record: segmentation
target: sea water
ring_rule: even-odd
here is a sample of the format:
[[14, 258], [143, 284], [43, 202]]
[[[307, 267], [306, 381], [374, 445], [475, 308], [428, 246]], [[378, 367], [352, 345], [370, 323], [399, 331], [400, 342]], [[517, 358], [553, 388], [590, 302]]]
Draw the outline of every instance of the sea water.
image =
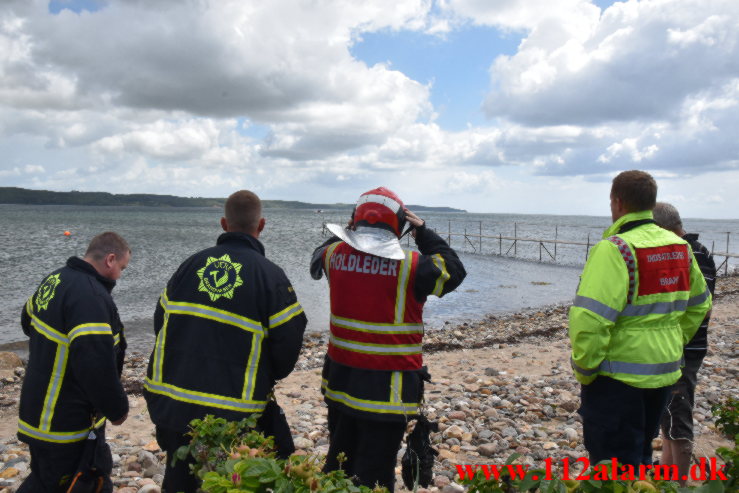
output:
[[[98, 233], [109, 230], [118, 232], [127, 239], [133, 251], [132, 259], [113, 292], [132, 348], [147, 352], [153, 343], [152, 316], [158, 299], [168, 280], [182, 261], [197, 251], [212, 246], [222, 232], [219, 223], [222, 211], [216, 208], [163, 208], [0, 205], [0, 345], [26, 340], [19, 325], [20, 313], [25, 302], [48, 273], [63, 265], [68, 257], [83, 255], [89, 240]], [[573, 299], [582, 266], [586, 260], [587, 243], [594, 244], [611, 221], [609, 217], [447, 213], [419, 213], [422, 218], [457, 250], [469, 274], [460, 288], [441, 299], [430, 296], [423, 315], [429, 331], [495, 314], [567, 302]], [[309, 319], [308, 331], [327, 331], [329, 314], [328, 290], [325, 279], [316, 282], [309, 275], [309, 263], [313, 250], [329, 238], [322, 226], [324, 222], [346, 224], [350, 211], [319, 212], [311, 210], [265, 209], [266, 226], [260, 238], [266, 248], [266, 256], [285, 270]], [[701, 242], [724, 252], [727, 230], [733, 233], [731, 250], [739, 252], [739, 220], [685, 220], [687, 230], [701, 233]], [[519, 237], [581, 242], [585, 245], [553, 245], [500, 239], [514, 234]], [[405, 237], [402, 245], [413, 248], [413, 240]]]

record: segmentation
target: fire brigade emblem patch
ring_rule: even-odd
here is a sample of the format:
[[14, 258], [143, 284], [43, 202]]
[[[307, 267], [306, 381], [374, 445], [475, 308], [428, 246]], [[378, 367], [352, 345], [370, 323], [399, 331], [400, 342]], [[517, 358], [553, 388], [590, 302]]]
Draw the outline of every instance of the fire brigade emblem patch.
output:
[[54, 298], [56, 287], [61, 283], [60, 274], [56, 274], [48, 277], [41, 285], [37, 291], [35, 298], [36, 307], [38, 312], [39, 311], [47, 309], [50, 301]]
[[221, 258], [208, 257], [206, 261], [206, 265], [196, 272], [200, 280], [198, 291], [207, 293], [212, 301], [217, 301], [221, 296], [231, 300], [235, 289], [243, 284], [243, 281], [239, 275], [242, 265], [231, 260], [229, 254], [224, 254]]

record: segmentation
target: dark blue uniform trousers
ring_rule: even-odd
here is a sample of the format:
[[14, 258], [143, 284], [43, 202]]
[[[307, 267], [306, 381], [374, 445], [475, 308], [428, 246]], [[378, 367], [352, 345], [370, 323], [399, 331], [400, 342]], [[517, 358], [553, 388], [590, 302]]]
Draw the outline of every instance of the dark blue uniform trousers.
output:
[[667, 402], [670, 387], [647, 389], [634, 387], [617, 380], [600, 375], [590, 385], [581, 385], [581, 406], [578, 412], [583, 418], [584, 443], [592, 465], [604, 460], [610, 461], [613, 457], [617, 458], [619, 463], [637, 466], [641, 464], [652, 464], [652, 439], [657, 436], [660, 418]]

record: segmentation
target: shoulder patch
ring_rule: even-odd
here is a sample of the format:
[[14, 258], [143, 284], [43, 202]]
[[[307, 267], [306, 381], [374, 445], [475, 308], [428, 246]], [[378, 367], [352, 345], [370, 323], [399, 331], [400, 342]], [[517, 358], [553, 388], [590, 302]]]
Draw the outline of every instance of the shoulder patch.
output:
[[205, 266], [197, 271], [197, 275], [200, 281], [198, 291], [207, 293], [212, 301], [216, 301], [221, 297], [232, 299], [235, 289], [242, 285], [243, 281], [239, 275], [242, 264], [232, 261], [228, 254], [224, 254], [221, 258], [209, 257], [207, 258]]
[[35, 298], [35, 303], [38, 311], [47, 309], [50, 301], [54, 298], [56, 287], [61, 283], [60, 274], [56, 274], [48, 276], [38, 289]]

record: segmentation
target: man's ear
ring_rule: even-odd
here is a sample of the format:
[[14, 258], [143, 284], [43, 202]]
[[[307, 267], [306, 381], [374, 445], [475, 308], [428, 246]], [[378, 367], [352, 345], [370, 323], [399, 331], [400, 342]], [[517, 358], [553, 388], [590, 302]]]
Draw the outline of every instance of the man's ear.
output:
[[261, 218], [258, 225], [257, 231], [260, 233], [262, 232], [266, 224], [266, 220], [265, 218]]
[[228, 231], [228, 223], [225, 217], [222, 217], [220, 221], [220, 224], [223, 230], [224, 231]]
[[112, 267], [113, 262], [115, 261], [116, 257], [115, 253], [109, 253], [103, 258], [104, 265], [108, 268]]

